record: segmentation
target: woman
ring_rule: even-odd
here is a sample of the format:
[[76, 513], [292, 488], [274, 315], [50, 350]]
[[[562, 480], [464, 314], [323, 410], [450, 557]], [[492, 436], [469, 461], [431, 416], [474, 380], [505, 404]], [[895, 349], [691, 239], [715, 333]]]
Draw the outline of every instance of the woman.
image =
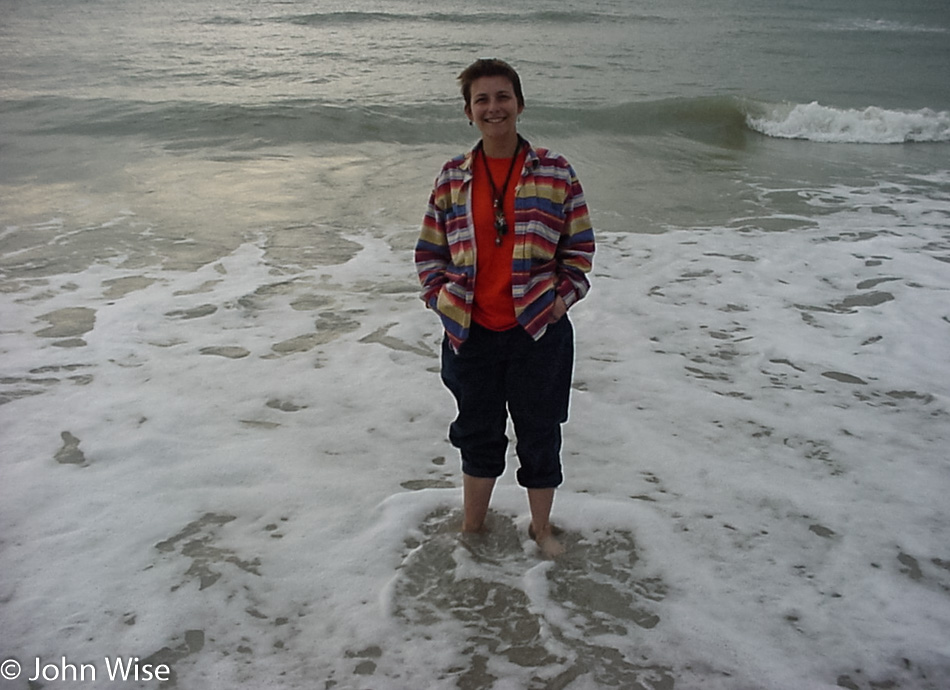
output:
[[561, 425], [567, 420], [573, 364], [573, 329], [565, 313], [590, 289], [586, 275], [591, 269], [595, 241], [583, 193], [572, 167], [562, 156], [528, 143], [517, 131], [517, 122], [525, 104], [519, 76], [506, 62], [481, 58], [459, 75], [466, 116], [482, 135], [474, 149], [447, 162], [437, 177], [414, 255], [426, 305], [440, 315], [445, 331], [442, 350], [442, 380], [457, 400], [458, 414], [448, 436], [462, 456], [464, 505], [463, 532], [482, 532], [495, 482], [505, 469], [507, 419], [510, 412], [517, 439], [518, 482], [527, 489], [531, 520], [529, 534], [549, 557], [564, 550], [554, 537], [550, 519], [555, 489], [563, 480], [560, 461]]

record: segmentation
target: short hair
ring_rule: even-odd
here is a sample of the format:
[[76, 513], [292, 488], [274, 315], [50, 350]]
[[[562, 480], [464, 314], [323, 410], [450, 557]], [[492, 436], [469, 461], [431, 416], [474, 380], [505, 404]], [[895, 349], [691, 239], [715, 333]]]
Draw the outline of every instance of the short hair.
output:
[[458, 79], [466, 106], [471, 106], [471, 88], [474, 81], [483, 77], [500, 76], [505, 77], [511, 82], [518, 104], [523, 107], [525, 103], [520, 78], [517, 72], [509, 64], [502, 60], [494, 58], [483, 58], [477, 60], [460, 73]]

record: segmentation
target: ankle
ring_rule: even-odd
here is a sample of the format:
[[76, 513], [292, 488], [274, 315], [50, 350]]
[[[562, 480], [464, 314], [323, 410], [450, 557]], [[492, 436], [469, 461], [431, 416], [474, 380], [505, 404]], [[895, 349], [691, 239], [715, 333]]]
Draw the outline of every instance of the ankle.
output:
[[553, 528], [549, 522], [545, 522], [539, 526], [533, 521], [529, 526], [529, 536], [535, 541], [539, 543], [553, 536]]
[[479, 533], [485, 531], [484, 521], [479, 523], [466, 521], [463, 520], [461, 532], [466, 533]]

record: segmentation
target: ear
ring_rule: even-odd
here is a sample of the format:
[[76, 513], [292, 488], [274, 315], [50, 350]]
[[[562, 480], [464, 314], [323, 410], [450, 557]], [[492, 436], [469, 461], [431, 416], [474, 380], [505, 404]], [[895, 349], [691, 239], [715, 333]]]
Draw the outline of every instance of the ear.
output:
[[464, 112], [467, 117], [471, 123], [473, 121], [473, 117], [472, 110], [470, 104], [466, 104], [464, 107]]

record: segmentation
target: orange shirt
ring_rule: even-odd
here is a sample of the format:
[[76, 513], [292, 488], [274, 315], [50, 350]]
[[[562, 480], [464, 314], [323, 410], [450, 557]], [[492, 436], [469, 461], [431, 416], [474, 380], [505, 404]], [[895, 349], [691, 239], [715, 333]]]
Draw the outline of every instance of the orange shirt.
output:
[[524, 146], [517, 156], [503, 203], [504, 213], [508, 228], [500, 246], [496, 246], [497, 232], [495, 226], [494, 202], [491, 185], [484, 166], [487, 159], [492, 179], [500, 192], [511, 165], [511, 158], [490, 158], [480, 153], [474, 157], [474, 172], [472, 204], [476, 243], [476, 274], [474, 292], [473, 321], [488, 329], [498, 331], [516, 327], [518, 322], [515, 316], [512, 292], [512, 267], [514, 243], [514, 211], [515, 189], [520, 180], [527, 151]]

